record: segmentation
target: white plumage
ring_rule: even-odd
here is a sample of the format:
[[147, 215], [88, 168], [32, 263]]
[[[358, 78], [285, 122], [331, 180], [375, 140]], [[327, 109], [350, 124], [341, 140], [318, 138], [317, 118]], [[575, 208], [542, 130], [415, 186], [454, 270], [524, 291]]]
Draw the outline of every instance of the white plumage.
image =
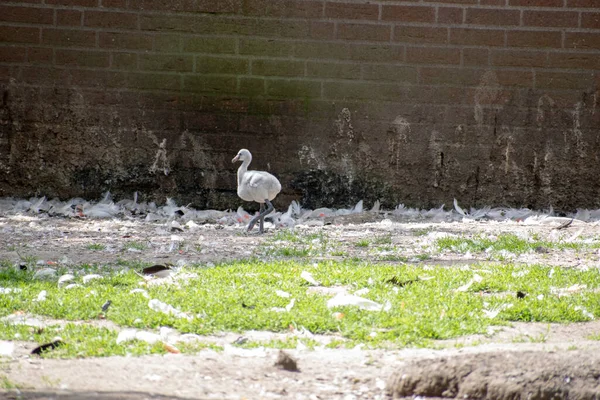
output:
[[[251, 220], [248, 227], [248, 232], [252, 229], [256, 222], [260, 221], [259, 229], [262, 234], [263, 232], [264, 217], [274, 209], [270, 201], [274, 199], [281, 190], [281, 185], [277, 178], [271, 174], [265, 171], [248, 171], [248, 167], [253, 157], [248, 149], [241, 149], [231, 162], [243, 161], [237, 172], [237, 193], [240, 198], [246, 201], [254, 201], [260, 204], [260, 214]], [[263, 209], [267, 203], [267, 210]]]

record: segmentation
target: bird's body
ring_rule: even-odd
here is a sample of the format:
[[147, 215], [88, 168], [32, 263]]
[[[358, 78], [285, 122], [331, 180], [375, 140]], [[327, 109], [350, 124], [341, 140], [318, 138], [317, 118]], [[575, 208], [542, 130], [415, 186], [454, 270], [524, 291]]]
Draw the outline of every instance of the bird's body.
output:
[[[263, 232], [264, 217], [274, 209], [270, 201], [274, 199], [281, 190], [281, 185], [277, 178], [271, 174], [265, 171], [249, 171], [248, 167], [252, 159], [251, 153], [246, 149], [241, 149], [231, 162], [243, 161], [237, 172], [237, 193], [240, 198], [246, 201], [254, 201], [260, 203], [260, 211], [259, 215], [251, 220], [247, 230], [251, 230], [255, 223], [260, 220], [260, 232]], [[265, 202], [268, 207], [264, 210]]]

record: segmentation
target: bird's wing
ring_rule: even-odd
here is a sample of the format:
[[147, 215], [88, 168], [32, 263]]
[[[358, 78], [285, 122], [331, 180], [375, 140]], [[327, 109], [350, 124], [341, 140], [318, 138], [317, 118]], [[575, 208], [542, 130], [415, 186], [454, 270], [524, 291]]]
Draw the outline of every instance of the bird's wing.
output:
[[262, 171], [249, 171], [244, 174], [244, 180], [248, 187], [257, 188], [261, 187], [264, 188], [268, 188], [272, 183], [273, 179], [276, 179], [272, 175]]

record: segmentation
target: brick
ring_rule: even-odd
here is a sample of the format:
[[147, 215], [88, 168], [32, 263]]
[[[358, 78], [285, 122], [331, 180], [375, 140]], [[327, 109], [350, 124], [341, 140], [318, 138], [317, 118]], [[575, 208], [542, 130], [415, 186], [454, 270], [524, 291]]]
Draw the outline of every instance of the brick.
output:
[[256, 22], [252, 29], [252, 34], [256, 34], [260, 36], [268, 36], [290, 38], [301, 38], [303, 39], [309, 36], [309, 25], [307, 21], [270, 20], [261, 20]]
[[400, 84], [388, 84], [368, 82], [323, 82], [324, 97], [328, 99], [357, 100], [363, 100], [367, 99], [378, 100], [387, 100], [400, 102], [406, 98], [406, 89]]
[[57, 69], [52, 67], [40, 67], [36, 66], [34, 67], [21, 67], [21, 79], [24, 83], [33, 84], [47, 84], [51, 85], [59, 83], [67, 84], [69, 81], [69, 71], [61, 69]]
[[53, 57], [54, 53], [53, 49], [49, 48], [35, 47], [31, 47], [27, 49], [27, 62], [34, 64], [53, 64]]
[[20, 23], [50, 24], [54, 24], [54, 14], [52, 9], [28, 7], [16, 7], [0, 5], [0, 21]]
[[228, 0], [224, 1], [204, 0], [196, 0], [194, 4], [194, 12], [208, 13], [212, 13], [237, 14], [242, 12], [243, 4], [243, 0]]
[[535, 7], [563, 7], [563, 0], [509, 0], [509, 5], [512, 6]]
[[504, 46], [504, 31], [500, 30], [472, 29], [470, 28], [450, 28], [450, 44], [468, 45], [491, 46]]
[[56, 18], [57, 26], [82, 26], [82, 18], [83, 12], [76, 10], [70, 10], [56, 9]]
[[579, 19], [577, 12], [557, 11], [556, 12], [550, 11], [529, 11], [525, 10], [523, 16], [523, 22], [525, 26], [552, 27], [578, 27]]
[[39, 43], [40, 29], [38, 28], [22, 27], [18, 27], [0, 26], [0, 42], [25, 43]]
[[315, 62], [307, 62], [307, 75], [310, 77], [328, 78], [347, 79], [360, 79], [361, 75], [361, 66], [358, 64]]
[[263, 56], [286, 57], [291, 56], [294, 52], [294, 43], [292, 42], [279, 41], [271, 39], [241, 39], [239, 45], [239, 50], [240, 54], [247, 55]]
[[42, 43], [60, 46], [95, 47], [96, 41], [96, 33], [91, 31], [70, 30], [54, 29], [44, 29], [42, 32]]
[[497, 66], [527, 67], [543, 67], [547, 65], [547, 60], [548, 56], [547, 52], [535, 51], [500, 50], [493, 50], [491, 60], [492, 65]]
[[413, 103], [424, 104], [441, 104], [454, 105], [467, 103], [468, 97], [464, 88], [451, 87], [447, 86], [414, 86], [407, 89], [407, 96]]
[[404, 46], [384, 44], [371, 45], [359, 44], [353, 44], [348, 47], [348, 52], [346, 55], [350, 59], [355, 61], [378, 62], [387, 62], [404, 61]]
[[252, 60], [252, 75], [273, 76], [299, 77], [304, 76], [304, 62], [299, 61], [277, 60]]
[[584, 12], [583, 14], [582, 12], [581, 23], [581, 27], [583, 28], [594, 29], [600, 29], [600, 13], [588, 13]]
[[180, 52], [181, 48], [181, 39], [180, 35], [176, 34], [162, 34], [154, 36], [153, 45], [153, 50], [160, 52], [168, 52], [175, 53]]
[[25, 62], [27, 58], [27, 51], [25, 47], [7, 46], [0, 46], [0, 62], [9, 63], [14, 63]]
[[591, 33], [577, 32], [567, 32], [565, 39], [565, 48], [588, 49], [600, 49], [600, 32]]
[[461, 51], [457, 48], [433, 47], [406, 47], [406, 60], [408, 63], [431, 64], [460, 64], [461, 58]]
[[84, 87], [97, 87], [103, 89], [107, 87], [112, 88], [122, 88], [127, 86], [127, 82], [125, 73], [112, 71], [94, 70], [82, 70], [70, 69], [68, 72], [70, 79], [70, 84], [72, 85]]
[[128, 73], [127, 78], [127, 87], [133, 88], [150, 90], [154, 89], [161, 90], [179, 90], [181, 85], [180, 82], [180, 76], [173, 74], [138, 73]]
[[593, 88], [594, 82], [594, 73], [576, 73], [556, 72], [536, 71], [536, 88], [553, 89], [589, 90]]
[[131, 29], [137, 29], [137, 15], [132, 13], [109, 12], [99, 11], [86, 11], [84, 14], [84, 25], [91, 27], [108, 28]]
[[463, 24], [463, 19], [464, 9], [455, 7], [438, 7], [437, 23], [454, 24]]
[[325, 18], [344, 19], [375, 20], [378, 20], [379, 16], [379, 7], [377, 4], [353, 3], [333, 3], [329, 2], [325, 4]]
[[331, 22], [315, 21], [311, 21], [309, 27], [309, 32], [310, 38], [317, 39], [333, 39], [335, 36], [335, 24]]
[[479, 4], [482, 5], [501, 6], [505, 6], [506, 4], [506, 0], [480, 0]]
[[600, 57], [595, 53], [579, 53], [551, 52], [549, 55], [548, 66], [552, 68], [582, 69], [600, 70]]
[[184, 52], [201, 53], [213, 53], [234, 54], [236, 51], [236, 38], [206, 37], [192, 36], [188, 37], [183, 37], [183, 48]]
[[394, 82], [399, 82], [416, 84], [418, 80], [417, 73], [417, 69], [413, 67], [394, 65], [381, 65], [365, 64], [362, 65], [363, 79], [368, 80], [374, 80]]
[[157, 11], [180, 12], [195, 12], [195, 1], [193, 0], [129, 0], [129, 9], [138, 11]]
[[66, 50], [56, 49], [55, 62], [58, 65], [66, 65], [86, 67], [109, 67], [109, 53], [101, 51], [90, 51]]
[[380, 25], [342, 23], [338, 25], [338, 30], [337, 35], [339, 39], [349, 40], [372, 41], [389, 41], [391, 34], [391, 27]]
[[45, 3], [48, 4], [68, 6], [74, 7], [72, 6], [91, 7], [97, 7], [98, 5], [99, 0], [45, 0]]
[[4, 83], [7, 84], [12, 77], [18, 75], [18, 67], [14, 66], [0, 65], [0, 83]]
[[297, 42], [294, 47], [294, 56], [298, 58], [329, 59], [346, 59], [350, 58], [349, 54], [348, 45], [336, 43], [320, 42]]
[[474, 86], [479, 83], [479, 76], [469, 69], [455, 68], [421, 67], [419, 73], [419, 83], [426, 85], [447, 85]]
[[138, 58], [138, 65], [140, 70], [157, 71], [166, 71], [187, 72], [191, 72], [193, 69], [193, 57], [189, 55], [173, 55], [151, 54], [140, 54]]
[[429, 1], [437, 3], [454, 4], [477, 4], [478, 2], [478, 0], [426, 0]]
[[547, 48], [547, 47], [554, 48], [558, 48], [562, 47], [562, 36], [561, 32], [551, 31], [524, 31], [516, 30], [507, 32], [507, 45], [510, 47], [524, 47]]
[[239, 58], [209, 57], [205, 56], [196, 56], [196, 72], [205, 73], [235, 74], [248, 74], [249, 66], [248, 60]]
[[567, 7], [580, 8], [600, 8], [600, 3], [596, 0], [567, 0]]
[[466, 12], [466, 23], [480, 25], [501, 25], [505, 26], [512, 25], [520, 25], [520, 11], [516, 10], [498, 9], [487, 9], [469, 8]]
[[293, 98], [315, 98], [320, 97], [321, 91], [321, 86], [320, 82], [304, 80], [292, 80], [270, 79], [266, 81], [266, 89], [267, 95], [280, 97]]
[[122, 70], [133, 70], [137, 69], [138, 60], [138, 55], [135, 53], [120, 52], [116, 52], [111, 54], [111, 68]]
[[[501, 87], [516, 87], [533, 88], [534, 84], [533, 72], [530, 70], [497, 70], [495, 71], [498, 82]], [[483, 72], [480, 74], [483, 75]]]
[[237, 84], [237, 81], [235, 77], [212, 76], [208, 75], [204, 76], [198, 75], [184, 76], [184, 91], [199, 92], [223, 93], [230, 94], [235, 93]]
[[464, 66], [485, 66], [489, 65], [489, 49], [471, 48], [462, 48], [462, 56], [463, 60], [462, 61]]
[[127, 0], [100, 0], [100, 6], [106, 8], [118, 8], [125, 9], [127, 5]]
[[[273, 17], [298, 18], [320, 18], [323, 14], [323, 3], [320, 1], [298, 1], [292, 0], [284, 1], [262, 0], [244, 1], [243, 11], [243, 15]], [[209, 1], [213, 0], [205, 0]]]
[[446, 44], [448, 41], [448, 28], [436, 27], [429, 27], [407, 26], [396, 25], [394, 28], [393, 40], [398, 42], [415, 43], [425, 43]]
[[261, 96], [266, 93], [265, 84], [265, 78], [259, 78], [239, 77], [238, 93], [251, 96]]
[[152, 50], [153, 44], [153, 40], [151, 35], [131, 33], [107, 32], [99, 32], [99, 41], [100, 47], [106, 48], [127, 49]]
[[427, 23], [431, 23], [435, 22], [435, 8], [431, 6], [421, 6], [389, 5], [384, 5], [382, 9], [382, 19], [385, 21], [419, 22]]
[[[194, 32], [202, 32], [205, 25], [207, 30], [209, 26], [215, 26], [215, 21], [211, 24], [209, 21], [199, 17], [195, 17], [183, 16], [177, 17], [160, 14], [154, 14], [148, 15], [140, 14], [140, 29], [148, 31], [169, 31]], [[219, 29], [215, 32], [222, 33]]]
[[[19, 3], [34, 4], [42, 4], [43, 2], [43, 0], [18, 0]], [[17, 0], [12, 1], [15, 2], [17, 2]]]

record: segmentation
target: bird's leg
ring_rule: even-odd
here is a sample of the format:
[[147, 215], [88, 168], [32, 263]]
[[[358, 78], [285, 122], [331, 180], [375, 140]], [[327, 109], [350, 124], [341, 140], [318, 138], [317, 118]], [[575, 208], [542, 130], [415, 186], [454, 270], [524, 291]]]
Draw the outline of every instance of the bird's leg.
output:
[[[260, 219], [259, 226], [259, 231], [261, 234], [264, 233], [264, 216]], [[261, 203], [260, 206], [260, 210], [259, 215], [263, 213], [264, 209], [264, 203]]]
[[[265, 199], [265, 203], [267, 204], [267, 208], [263, 211], [264, 204], [261, 204], [261, 209], [260, 213], [251, 220], [248, 227], [249, 232], [260, 219], [260, 223], [261, 221], [260, 227], [262, 227], [263, 221], [264, 221], [264, 217], [274, 210], [274, 208], [271, 202], [267, 199]], [[263, 233], [263, 232], [262, 228], [259, 233]]]

